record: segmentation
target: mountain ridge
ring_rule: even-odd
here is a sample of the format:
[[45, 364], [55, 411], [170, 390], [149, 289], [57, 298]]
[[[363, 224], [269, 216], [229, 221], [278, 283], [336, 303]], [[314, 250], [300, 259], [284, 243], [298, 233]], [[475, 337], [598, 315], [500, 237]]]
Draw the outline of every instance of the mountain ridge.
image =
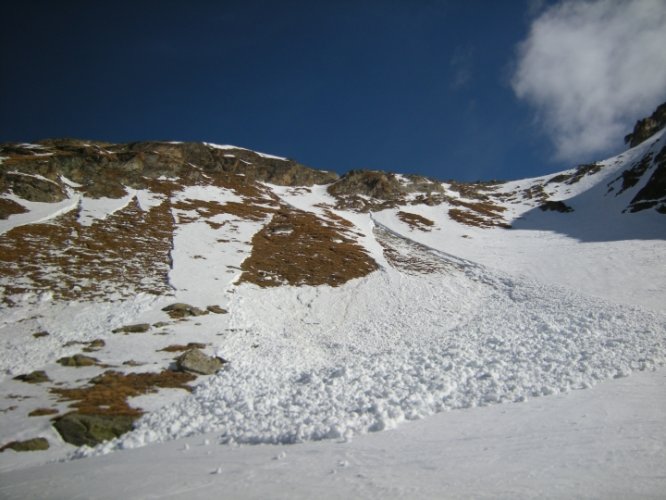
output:
[[[507, 402], [589, 387], [602, 380], [664, 365], [666, 359], [664, 299], [666, 271], [660, 264], [665, 240], [663, 174], [666, 158], [663, 130], [616, 157], [540, 177], [507, 182], [463, 183], [376, 171], [320, 172], [290, 160], [234, 147], [203, 143], [133, 143], [118, 145], [67, 139], [0, 146], [0, 331], [2, 374], [0, 402], [7, 408], [0, 443], [37, 434], [55, 445], [51, 457], [93, 455], [214, 430], [225, 443], [286, 443], [315, 439], [340, 439], [388, 428], [444, 410]], [[188, 353], [221, 367], [216, 374], [182, 377], [181, 357]], [[66, 437], [61, 428], [111, 423], [102, 436]], [[95, 449], [75, 449], [69, 443], [99, 443]]]

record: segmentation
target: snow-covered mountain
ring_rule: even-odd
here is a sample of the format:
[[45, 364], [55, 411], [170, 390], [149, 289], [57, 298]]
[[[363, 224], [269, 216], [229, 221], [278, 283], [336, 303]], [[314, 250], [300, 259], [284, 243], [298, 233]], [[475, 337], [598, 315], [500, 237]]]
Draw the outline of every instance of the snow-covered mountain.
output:
[[[412, 433], [401, 424], [453, 410], [520, 402], [580, 389], [662, 366], [666, 360], [666, 214], [666, 141], [663, 128], [619, 156], [536, 179], [468, 184], [374, 171], [352, 171], [341, 177], [284, 159], [232, 146], [163, 142], [120, 144], [63, 140], [0, 147], [0, 445], [8, 445], [0, 460], [8, 486], [2, 494], [21, 497], [29, 491], [20, 479], [33, 470], [48, 474], [48, 460], [106, 454], [143, 446], [174, 450], [158, 443], [194, 436], [232, 446], [243, 444], [288, 444], [317, 440], [349, 441], [355, 436], [396, 427]], [[664, 461], [664, 426], [656, 438], [661, 447], [655, 459]], [[74, 492], [62, 483], [52, 496]], [[276, 452], [278, 459], [293, 449], [287, 446]], [[402, 496], [410, 490], [402, 488], [388, 496]], [[17, 453], [22, 446], [42, 451]]]

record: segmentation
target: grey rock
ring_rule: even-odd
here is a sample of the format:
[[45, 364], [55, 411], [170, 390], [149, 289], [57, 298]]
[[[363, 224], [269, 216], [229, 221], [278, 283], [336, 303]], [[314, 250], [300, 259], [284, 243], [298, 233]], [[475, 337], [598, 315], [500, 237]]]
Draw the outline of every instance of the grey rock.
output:
[[150, 325], [146, 323], [142, 323], [140, 324], [126, 325], [119, 328], [113, 330], [112, 333], [126, 333], [124, 334], [133, 333], [142, 333], [146, 332], [150, 329]]
[[179, 370], [205, 375], [216, 373], [226, 361], [218, 357], [208, 356], [198, 349], [191, 349], [184, 353], [176, 359], [176, 364]]

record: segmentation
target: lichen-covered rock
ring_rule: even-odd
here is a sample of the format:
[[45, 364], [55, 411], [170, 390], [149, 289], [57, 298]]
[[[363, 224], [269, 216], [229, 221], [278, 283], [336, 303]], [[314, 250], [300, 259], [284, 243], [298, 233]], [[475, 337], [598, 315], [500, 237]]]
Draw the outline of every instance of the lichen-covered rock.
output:
[[94, 446], [100, 443], [120, 436], [123, 434], [132, 430], [133, 424], [137, 417], [132, 415], [92, 415], [73, 412], [65, 415], [55, 420], [53, 425], [65, 442], [78, 446]]
[[16, 172], [6, 172], [2, 174], [5, 177], [4, 182], [13, 192], [17, 196], [28, 201], [49, 203], [61, 201], [66, 198], [66, 194], [62, 186], [55, 182], [30, 175], [26, 175]]
[[14, 380], [17, 380], [33, 384], [38, 383], [49, 382], [50, 380], [45, 371], [41, 370], [37, 370], [27, 374], [22, 374], [15, 377], [14, 376]]
[[163, 308], [162, 310], [168, 313], [170, 317], [177, 319], [186, 317], [201, 316], [207, 314], [209, 312], [191, 305], [183, 303], [175, 303], [170, 305]]
[[209, 356], [198, 349], [191, 349], [184, 353], [176, 359], [176, 364], [179, 370], [205, 375], [214, 374], [220, 369], [225, 362], [222, 358]]
[[5, 445], [0, 448], [0, 452], [3, 452], [7, 449], [11, 449], [18, 452], [34, 451], [38, 451], [45, 450], [49, 448], [49, 444], [48, 440], [42, 437], [34, 438], [22, 441], [14, 441], [9, 443]]
[[105, 346], [106, 344], [104, 340], [100, 339], [95, 339], [87, 344], [87, 346], [82, 350], [85, 352], [94, 352], [99, 350]]
[[80, 354], [75, 354], [77, 355], [64, 357], [57, 360], [57, 362], [63, 366], [70, 367], [80, 367], [93, 366], [97, 364], [99, 360], [93, 357], [88, 356]]
[[112, 333], [126, 333], [124, 334], [133, 333], [145, 333], [150, 329], [150, 325], [146, 323], [142, 323], [139, 324], [126, 325], [113, 330]]
[[352, 170], [343, 176], [340, 180], [329, 186], [328, 192], [333, 195], [363, 195], [385, 200], [394, 198], [397, 196], [406, 192], [399, 180], [394, 174], [378, 171]]
[[210, 305], [205, 309], [208, 311], [215, 314], [227, 314], [228, 312], [227, 310], [217, 305]]

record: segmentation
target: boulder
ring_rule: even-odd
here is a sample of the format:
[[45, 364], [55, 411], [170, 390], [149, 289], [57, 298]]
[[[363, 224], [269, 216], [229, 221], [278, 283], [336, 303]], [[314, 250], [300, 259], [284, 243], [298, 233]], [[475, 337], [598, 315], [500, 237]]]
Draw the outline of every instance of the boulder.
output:
[[3, 452], [7, 449], [11, 449], [18, 452], [35, 451], [45, 450], [49, 448], [49, 443], [47, 439], [40, 437], [38, 438], [34, 438], [22, 441], [14, 441], [9, 443], [5, 445], [0, 448], [0, 452]]
[[105, 346], [105, 341], [101, 339], [96, 339], [88, 343], [87, 347], [86, 347], [82, 350], [85, 352], [94, 352], [99, 350]]
[[543, 211], [554, 211], [562, 213], [567, 213], [575, 211], [573, 208], [567, 205], [562, 201], [557, 201], [547, 200], [538, 207]]
[[55, 420], [53, 425], [65, 442], [78, 446], [94, 446], [100, 443], [120, 436], [133, 429], [133, 424], [137, 417], [126, 415], [104, 415], [84, 414], [73, 412], [65, 415]]
[[92, 366], [96, 365], [99, 361], [98, 359], [88, 356], [80, 354], [75, 354], [77, 355], [64, 357], [57, 360], [57, 362], [63, 366], [72, 367], [79, 367]]
[[45, 371], [39, 370], [26, 374], [22, 374], [13, 378], [17, 380], [29, 383], [38, 383], [49, 382], [50, 380]]
[[208, 311], [215, 314], [227, 314], [228, 312], [227, 310], [217, 305], [210, 305], [205, 309]]
[[138, 324], [126, 325], [116, 329], [112, 330], [112, 333], [126, 333], [124, 334], [133, 333], [145, 333], [150, 329], [150, 325], [146, 323], [142, 323]]
[[207, 375], [216, 373], [226, 361], [221, 358], [217, 357], [208, 356], [198, 349], [191, 349], [184, 353], [176, 359], [176, 364], [179, 370], [198, 374]]
[[196, 316], [201, 316], [209, 313], [208, 312], [188, 304], [182, 303], [175, 303], [170, 305], [163, 308], [162, 310], [168, 313], [171, 318], [180, 318]]

